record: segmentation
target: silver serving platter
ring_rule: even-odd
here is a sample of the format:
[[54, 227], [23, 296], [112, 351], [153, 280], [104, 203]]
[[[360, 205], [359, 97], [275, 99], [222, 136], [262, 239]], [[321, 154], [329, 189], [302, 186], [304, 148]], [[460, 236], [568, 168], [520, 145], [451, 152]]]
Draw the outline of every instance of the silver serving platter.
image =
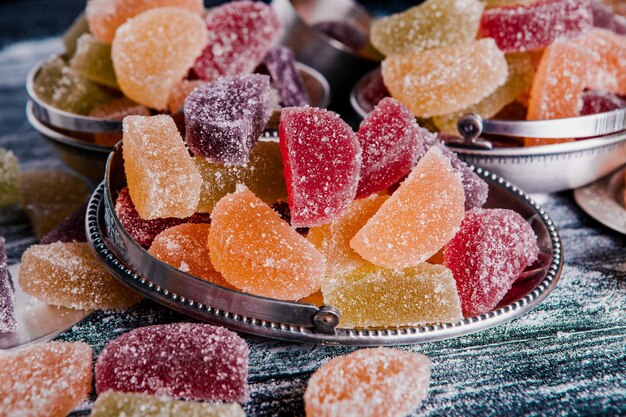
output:
[[610, 175], [584, 187], [574, 190], [574, 198], [577, 203], [586, 213], [599, 222], [612, 229], [626, 235], [626, 208], [625, 203], [626, 189], [625, 184], [626, 168], [622, 168]]
[[[626, 163], [626, 109], [599, 114], [565, 119], [538, 121], [485, 120], [474, 114], [467, 115], [459, 120], [460, 139], [451, 138], [445, 141], [466, 163], [480, 167], [508, 179], [529, 193], [551, 193], [581, 187], [607, 175]], [[527, 137], [556, 138], [571, 137], [588, 139], [571, 142], [528, 147], [493, 147], [491, 142], [483, 134], [522, 138]], [[360, 92], [370, 77], [375, 74], [375, 70], [363, 77], [355, 86], [351, 93], [351, 103], [354, 109], [361, 117], [365, 117], [368, 111], [367, 104], [360, 101]]]
[[119, 146], [110, 156], [104, 181], [93, 194], [87, 208], [86, 235], [94, 253], [114, 276], [139, 293], [173, 309], [205, 321], [223, 325], [235, 330], [273, 338], [330, 345], [392, 345], [427, 342], [470, 334], [507, 322], [529, 311], [543, 301], [556, 286], [563, 266], [562, 246], [557, 230], [547, 214], [527, 194], [498, 176], [480, 168], [474, 170], [489, 184], [490, 194], [486, 207], [512, 208], [528, 220], [537, 235], [541, 253], [540, 259], [523, 274], [495, 310], [454, 323], [435, 324], [416, 327], [349, 329], [337, 328], [341, 313], [334, 307], [282, 301], [242, 293], [211, 284], [169, 266], [150, 255], [132, 239], [124, 229], [115, 213], [114, 204], [117, 193], [125, 184], [122, 155]]
[[31, 297], [23, 292], [19, 286], [18, 280], [20, 264], [9, 266], [9, 271], [11, 275], [15, 292], [16, 311], [18, 331], [0, 335], [0, 350], [12, 350], [24, 348], [30, 345], [47, 341], [68, 329], [89, 315], [92, 311], [77, 310], [61, 307], [52, 306]]

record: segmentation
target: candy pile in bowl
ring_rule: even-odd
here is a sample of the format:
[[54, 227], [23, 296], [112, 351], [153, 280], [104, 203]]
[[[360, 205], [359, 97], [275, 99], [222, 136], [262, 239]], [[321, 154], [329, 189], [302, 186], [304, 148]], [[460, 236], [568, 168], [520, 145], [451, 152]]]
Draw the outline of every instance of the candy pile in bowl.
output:
[[[390, 95], [409, 107], [415, 116], [430, 120], [441, 133], [457, 135], [456, 123], [463, 114], [474, 112], [488, 118], [523, 120], [541, 120], [573, 117], [626, 108], [626, 17], [619, 15], [620, 10], [598, 0], [505, 0], [481, 1], [429, 0], [401, 13], [382, 18], [373, 24], [370, 34], [371, 43], [385, 56], [380, 73], [371, 75], [357, 93], [357, 98], [366, 112], [383, 97]], [[571, 141], [576, 139], [544, 139], [526, 138], [522, 144], [529, 146]]]
[[483, 209], [489, 186], [430, 133], [419, 126], [410, 110], [393, 98], [383, 99], [354, 132], [336, 113], [313, 107], [287, 107], [281, 111], [278, 141], [258, 140], [269, 115], [269, 79], [259, 74], [224, 77], [191, 91], [184, 104], [185, 129], [184, 140], [170, 115], [124, 117], [123, 158], [128, 186], [117, 193], [115, 209], [122, 225], [133, 239], [163, 261], [201, 279], [247, 293], [284, 300], [331, 304], [340, 310], [342, 327], [398, 326], [459, 321], [463, 317], [492, 311], [522, 272], [538, 258], [537, 238], [526, 220], [510, 209]]
[[[38, 98], [60, 110], [75, 114], [120, 121], [126, 115], [148, 115], [156, 113], [178, 113], [186, 97], [194, 88], [227, 76], [249, 74], [255, 72], [270, 75], [272, 90], [271, 99], [275, 107], [306, 105], [310, 100], [302, 77], [296, 65], [293, 52], [286, 47], [274, 46], [281, 29], [278, 17], [270, 6], [260, 2], [236, 1], [205, 11], [202, 0], [89, 0], [84, 14], [65, 35], [66, 55], [53, 58], [42, 66], [34, 81], [34, 90]], [[95, 143], [106, 146], [113, 146], [121, 138], [119, 134], [99, 133], [93, 136]]]

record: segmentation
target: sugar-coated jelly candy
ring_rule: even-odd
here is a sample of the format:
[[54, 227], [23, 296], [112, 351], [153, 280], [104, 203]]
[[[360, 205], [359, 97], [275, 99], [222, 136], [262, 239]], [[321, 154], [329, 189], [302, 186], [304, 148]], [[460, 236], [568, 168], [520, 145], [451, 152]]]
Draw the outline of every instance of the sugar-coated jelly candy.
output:
[[34, 245], [28, 248], [23, 254], [19, 277], [20, 286], [24, 292], [36, 298], [49, 304], [71, 308], [87, 310], [96, 309], [119, 309], [127, 307], [140, 301], [141, 297], [114, 278], [94, 256], [92, 251], [87, 243], [66, 243], [58, 242], [45, 245]]
[[358, 417], [397, 417], [409, 414], [426, 398], [430, 383], [430, 361], [428, 357], [421, 354], [389, 348], [361, 349], [349, 354], [332, 359], [320, 367], [310, 378], [304, 395], [305, 409], [307, 417], [330, 417], [335, 416]]
[[302, 79], [298, 71], [293, 51], [287, 47], [281, 46], [276, 46], [268, 51], [261, 64], [262, 68], [265, 69], [270, 76], [272, 81], [272, 85], [279, 91], [281, 99], [281, 105], [284, 107], [297, 106], [304, 106], [309, 104], [309, 98]]
[[65, 49], [65, 55], [71, 58], [76, 50], [78, 38], [84, 34], [89, 33], [89, 29], [87, 20], [85, 14], [81, 13], [73, 22], [63, 35], [63, 42]]
[[73, 212], [54, 228], [40, 239], [40, 244], [48, 244], [58, 242], [68, 243], [73, 242], [86, 242], [85, 223], [87, 204], [86, 202]]
[[111, 390], [217, 402], [242, 402], [247, 399], [248, 349], [246, 342], [235, 333], [223, 328], [206, 324], [184, 323], [148, 326], [133, 330], [118, 337], [107, 344], [98, 358], [95, 366], [96, 382], [96, 390], [99, 394]]
[[[90, 116], [104, 119], [121, 121], [125, 116], [132, 115], [136, 115], [147, 116], [151, 115], [150, 110], [146, 107], [131, 100], [125, 97], [117, 98], [94, 107], [89, 114]], [[94, 142], [99, 145], [112, 147], [123, 138], [123, 134], [118, 132], [106, 133], [94, 133]]]
[[361, 165], [361, 148], [354, 132], [337, 114], [324, 109], [305, 107], [292, 107], [281, 110], [279, 133], [291, 217], [291, 225], [296, 226], [314, 226], [327, 223], [339, 217], [344, 210], [350, 205], [356, 195]]
[[362, 151], [362, 164], [356, 198], [362, 198], [376, 192], [381, 191], [396, 183], [407, 174], [415, 164], [424, 147], [423, 135], [432, 135], [417, 124], [414, 116], [407, 107], [392, 98], [384, 98], [377, 105], [365, 118], [360, 125], [357, 135]]
[[251, 73], [262, 60], [280, 33], [280, 22], [274, 10], [268, 5], [261, 2], [245, 1], [234, 1], [211, 9], [206, 18], [206, 25], [208, 29], [208, 44], [194, 65], [194, 71], [200, 79], [211, 81], [223, 76], [237, 75]]
[[626, 4], [622, 1], [624, 0], [602, 0], [605, 4], [609, 6], [613, 11], [615, 13], [621, 16], [626, 16]]
[[319, 290], [325, 271], [325, 259], [315, 247], [286, 223], [267, 205], [242, 185], [235, 193], [227, 195], [218, 202], [213, 211], [209, 241], [210, 255], [214, 266], [229, 283], [245, 292], [285, 300], [296, 300], [307, 296]]
[[191, 216], [186, 218], [179, 218], [173, 217], [159, 218], [148, 220], [142, 219], [136, 209], [127, 187], [126, 187], [119, 192], [116, 200], [115, 211], [121, 223], [130, 236], [140, 245], [147, 248], [151, 245], [155, 237], [163, 231], [171, 227], [187, 223], [210, 223], [210, 216], [206, 214], [195, 213]]
[[595, 27], [603, 28], [614, 32], [621, 35], [626, 35], [626, 18], [615, 13], [612, 8], [601, 0], [591, 0], [591, 8], [593, 15], [593, 23]]
[[595, 91], [585, 91], [582, 96], [583, 104], [580, 113], [582, 115], [589, 115], [616, 110], [619, 109], [626, 108], [626, 100], [615, 95], [603, 92]]
[[388, 55], [413, 51], [417, 52], [429, 49], [468, 44], [472, 42], [476, 36], [484, 6], [479, 0], [428, 0], [422, 4], [412, 7], [401, 13], [382, 18], [373, 23], [370, 33], [370, 39], [373, 45], [383, 54]]
[[[134, 17], [149, 9], [163, 7], [174, 7], [187, 10], [201, 17], [205, 12], [202, 0], [88, 0], [85, 11], [91, 33], [101, 42], [110, 43], [113, 41], [116, 34], [116, 30], [129, 19]], [[157, 25], [153, 28], [157, 31]]]
[[339, 218], [328, 224], [312, 227], [307, 235], [307, 239], [316, 246], [321, 253], [327, 258], [327, 276], [345, 272], [369, 264], [350, 247], [350, 240], [366, 223], [377, 211], [383, 203], [387, 200], [388, 196], [384, 195], [373, 195], [363, 199], [355, 200], [342, 214]]
[[[590, 77], [589, 67], [592, 55], [588, 51], [565, 40], [557, 40], [545, 49], [540, 63], [534, 78], [529, 98], [527, 120], [545, 120], [572, 117], [578, 116], [580, 109], [582, 93]], [[526, 138], [524, 142], [526, 146], [543, 145], [541, 144], [573, 141], [573, 138], [556, 139]]]
[[495, 7], [507, 7], [523, 5], [529, 5], [537, 2], [539, 0], [483, 0], [484, 5], [487, 9]]
[[177, 400], [166, 397], [157, 397], [148, 395], [108, 391], [99, 395], [93, 407], [90, 417], [214, 417], [245, 417], [245, 413], [239, 404], [235, 403], [227, 404], [211, 404]]
[[516, 53], [506, 55], [506, 59], [508, 64], [508, 76], [506, 82], [491, 94], [479, 102], [465, 109], [445, 115], [437, 116], [433, 117], [433, 121], [441, 133], [458, 135], [457, 124], [458, 120], [465, 114], [470, 113], [475, 113], [480, 115], [484, 118], [490, 118], [497, 114], [501, 109], [521, 96], [529, 93], [532, 84], [536, 66], [535, 63], [536, 59], [535, 54], [528, 52]]
[[361, 88], [355, 91], [357, 101], [363, 110], [367, 113], [371, 112], [378, 103], [385, 97], [389, 97], [390, 93], [384, 83], [382, 76], [381, 69], [379, 68], [368, 75]]
[[68, 216], [80, 207], [86, 199], [89, 193], [88, 187], [81, 178], [63, 171], [40, 170], [36, 171], [26, 171], [21, 174], [21, 194], [20, 203], [28, 218], [37, 237], [41, 237], [56, 227]]
[[136, 209], [141, 218], [148, 220], [167, 217], [184, 218], [193, 215], [199, 201], [202, 179], [182, 139], [173, 119], [167, 115], [147, 116], [127, 116], [123, 121], [123, 157], [129, 192]]
[[586, 87], [621, 95], [626, 95], [626, 37], [604, 29], [595, 28], [588, 33], [574, 40], [573, 43], [578, 46], [582, 47], [591, 54], [593, 67], [589, 70], [589, 62], [585, 62], [585, 67], [589, 73], [589, 78]]
[[461, 307], [455, 281], [451, 271], [443, 266], [422, 263], [414, 267], [396, 270], [376, 267], [372, 265], [364, 266], [351, 271], [326, 278], [322, 286], [324, 302], [338, 308], [341, 314], [339, 327], [378, 327], [408, 325], [413, 326], [431, 323], [454, 323], [462, 319]]
[[92, 376], [92, 350], [86, 343], [72, 343], [50, 342], [35, 345], [25, 349], [0, 355], [0, 414], [7, 417], [20, 416], [37, 417], [41, 416], [52, 417], [64, 417], [82, 401], [87, 398], [88, 394], [91, 390]]
[[77, 39], [77, 47], [74, 54], [69, 61], [70, 67], [80, 75], [87, 79], [106, 86], [114, 88], [118, 88], [118, 86], [111, 56], [111, 45], [97, 40], [90, 34], [84, 34]]
[[248, 162], [250, 153], [263, 130], [271, 114], [272, 108], [269, 76], [259, 74], [248, 74], [221, 78], [214, 82], [198, 87], [190, 93], [185, 101], [184, 109], [186, 133], [185, 140], [190, 149], [195, 155], [204, 157], [212, 162], [235, 164], [244, 164]]
[[168, 108], [171, 113], [176, 113], [182, 110], [186, 99], [189, 94], [196, 88], [207, 83], [202, 80], [183, 80], [176, 84], [175, 84], [170, 93], [168, 101]]
[[166, 110], [171, 88], [184, 77], [207, 43], [207, 32], [203, 21], [198, 15], [180, 8], [167, 7], [148, 10], [129, 20], [117, 29], [112, 45], [112, 58], [118, 83], [123, 93], [132, 100], [158, 110]]
[[533, 263], [539, 255], [537, 238], [530, 225], [515, 211], [504, 209], [477, 209], [469, 212], [463, 221], [460, 230], [446, 246], [444, 254], [446, 267], [450, 268], [455, 277], [464, 315], [470, 316], [491, 311], [505, 295], [525, 268]]
[[20, 197], [20, 165], [15, 155], [10, 151], [0, 147], [0, 207], [10, 206], [18, 201]]
[[52, 59], [44, 64], [38, 73], [34, 81], [34, 90], [38, 97], [45, 102], [63, 111], [76, 114], [87, 115], [92, 108], [96, 106], [112, 99], [111, 95], [95, 83], [81, 76], [69, 67], [62, 59], [57, 57]]
[[359, 30], [347, 22], [334, 20], [327, 20], [314, 23], [311, 27], [331, 38], [357, 51], [364, 47], [367, 43], [367, 37]]
[[211, 212], [219, 200], [227, 194], [235, 191], [237, 184], [244, 184], [258, 197], [265, 202], [271, 204], [281, 201], [286, 201], [287, 195], [285, 180], [283, 174], [283, 165], [279, 144], [275, 142], [261, 141], [252, 149], [249, 162], [245, 165], [227, 165], [212, 163], [201, 157], [195, 157], [194, 160], [202, 177], [203, 181], [197, 212]]
[[155, 237], [149, 249], [149, 253], [170, 265], [192, 275], [218, 285], [230, 288], [234, 288], [229, 283], [225, 281], [212, 265], [209, 253], [208, 240], [210, 228], [209, 224], [197, 224], [190, 223], [174, 226], [165, 230]]
[[382, 73], [384, 82], [393, 97], [407, 106], [417, 117], [428, 117], [445, 114], [461, 110], [480, 101], [492, 93], [506, 81], [508, 72], [507, 62], [503, 53], [498, 48], [492, 39], [484, 39], [467, 44], [430, 50], [422, 52], [414, 52], [389, 56], [382, 63]]
[[460, 176], [454, 172], [449, 159], [444, 156], [438, 147], [433, 147], [420, 160], [408, 177], [367, 223], [353, 238], [350, 243], [351, 247], [365, 259], [376, 265], [387, 268], [398, 269], [414, 266], [428, 259], [446, 244], [455, 235], [464, 216], [464, 192]]
[[322, 306], [324, 303], [323, 296], [320, 290], [308, 296], [298, 300], [297, 301], [301, 303], [307, 303], [312, 304], [318, 306]]
[[482, 16], [480, 24], [479, 36], [485, 38], [493, 38], [500, 49], [506, 52], [518, 52], [544, 48], [557, 39], [572, 38], [577, 36], [593, 27], [593, 17], [588, 0], [540, 0], [535, 3], [510, 7], [497, 7], [486, 10]]
[[5, 241], [4, 237], [0, 236], [0, 335], [7, 333], [17, 331], [17, 326], [15, 306], [15, 298], [12, 286], [10, 272], [9, 274], [8, 268]]

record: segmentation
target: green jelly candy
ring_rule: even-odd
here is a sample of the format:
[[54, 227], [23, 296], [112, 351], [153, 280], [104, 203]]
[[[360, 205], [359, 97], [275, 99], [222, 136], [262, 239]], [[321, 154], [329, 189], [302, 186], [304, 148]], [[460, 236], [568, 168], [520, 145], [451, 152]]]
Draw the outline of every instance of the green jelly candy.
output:
[[372, 26], [370, 34], [370, 41], [380, 52], [386, 55], [408, 52], [418, 52], [430, 49], [469, 43], [474, 40], [478, 31], [481, 16], [485, 6], [479, 0], [429, 0], [419, 5], [412, 7], [401, 13], [388, 16], [376, 21]]
[[0, 148], [0, 207], [10, 206], [18, 201], [20, 196], [20, 169], [18, 161], [14, 154], [6, 149]]
[[205, 158], [197, 156], [194, 160], [203, 179], [200, 201], [197, 210], [199, 212], [211, 212], [219, 200], [227, 194], [235, 191], [237, 184], [244, 184], [257, 196], [266, 203], [272, 204], [287, 198], [286, 186], [283, 174], [283, 167], [280, 149], [278, 142], [258, 142], [250, 155], [250, 161], [245, 165], [227, 165], [209, 162]]
[[87, 79], [109, 87], [119, 89], [111, 57], [111, 45], [98, 41], [92, 34], [82, 34], [77, 41], [77, 47], [75, 53], [69, 61], [70, 67], [80, 75]]
[[87, 115], [90, 111], [95, 106], [111, 100], [113, 96], [94, 83], [82, 77], [74, 71], [60, 58], [53, 58], [44, 65], [40, 70], [34, 82], [34, 90], [38, 97], [45, 102], [61, 110], [71, 113], [83, 115]]
[[525, 94], [528, 94], [532, 85], [536, 66], [536, 59], [532, 53], [523, 52], [523, 53], [506, 54], [509, 71], [507, 81], [493, 93], [476, 104], [457, 112], [439, 116], [434, 116], [432, 120], [437, 128], [441, 133], [452, 134], [458, 134], [457, 127], [457, 123], [460, 117], [468, 113], [475, 113], [480, 115], [484, 118], [489, 118], [494, 116], [498, 113], [508, 104], [514, 101]]
[[74, 21], [67, 31], [63, 34], [63, 41], [65, 48], [65, 56], [69, 58], [74, 55], [77, 45], [77, 41], [80, 36], [87, 33], [90, 33], [87, 20], [84, 13], [81, 13]]
[[140, 394], [108, 391], [99, 395], [92, 409], [91, 417], [178, 417], [182, 416], [189, 417], [245, 417], [245, 413], [239, 404], [211, 404], [177, 400], [165, 397], [158, 397]]

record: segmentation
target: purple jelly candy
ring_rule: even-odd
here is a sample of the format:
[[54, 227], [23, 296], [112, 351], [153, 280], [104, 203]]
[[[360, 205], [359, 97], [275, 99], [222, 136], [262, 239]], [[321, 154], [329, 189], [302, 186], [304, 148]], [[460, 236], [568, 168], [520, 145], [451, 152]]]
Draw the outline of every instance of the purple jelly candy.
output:
[[296, 67], [296, 63], [292, 49], [282, 46], [278, 46], [271, 49], [265, 57], [262, 63], [263, 70], [271, 77], [272, 83], [279, 92], [281, 99], [281, 103], [282, 107], [301, 106], [309, 105], [310, 101], [305, 88], [304, 83]]
[[623, 99], [615, 95], [609, 93], [597, 91], [585, 91], [582, 96], [583, 104], [580, 115], [591, 115], [599, 113], [608, 112], [626, 107], [626, 100]]
[[48, 244], [58, 242], [66, 243], [77, 242], [86, 242], [85, 227], [85, 218], [87, 203], [86, 203], [66, 218], [55, 228], [40, 239], [40, 244]]
[[109, 343], [98, 357], [95, 367], [96, 390], [99, 394], [109, 390], [124, 392], [132, 392], [194, 400], [222, 402], [242, 402], [247, 399], [248, 349], [247, 343], [235, 333], [219, 327], [206, 324], [176, 323], [138, 328], [118, 337]]
[[123, 226], [130, 236], [140, 245], [147, 248], [151, 245], [155, 237], [164, 230], [174, 226], [186, 223], [210, 223], [210, 215], [207, 213], [197, 213], [189, 217], [181, 219], [179, 218], [160, 218], [149, 220], [142, 219], [136, 209], [132, 201], [127, 186], [119, 194], [116, 200], [115, 211]]
[[185, 140], [190, 150], [196, 155], [204, 157], [213, 163], [247, 164], [252, 149], [263, 130], [272, 112], [272, 104], [270, 88], [270, 79], [267, 75], [250, 74], [241, 76], [223, 77], [212, 83], [198, 87], [185, 100], [184, 109], [186, 132]]
[[606, 29], [622, 35], [626, 35], [626, 17], [617, 14], [607, 5], [600, 0], [591, 0], [591, 8], [593, 16], [593, 26]]
[[330, 37], [355, 50], [361, 49], [367, 42], [366, 36], [358, 30], [349, 24], [341, 21], [331, 21], [322, 21], [314, 24], [312, 27]]
[[17, 330], [17, 324], [15, 312], [15, 300], [7, 264], [7, 257], [4, 238], [0, 236], [0, 334], [13, 332]]

